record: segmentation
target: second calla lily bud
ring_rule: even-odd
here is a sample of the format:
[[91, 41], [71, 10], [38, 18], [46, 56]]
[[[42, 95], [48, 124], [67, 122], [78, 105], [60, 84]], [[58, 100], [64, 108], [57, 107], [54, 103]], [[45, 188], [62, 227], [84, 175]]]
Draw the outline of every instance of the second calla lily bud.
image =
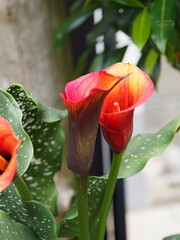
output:
[[13, 180], [16, 170], [17, 162], [16, 155], [21, 143], [21, 141], [17, 139], [10, 124], [5, 118], [1, 117], [0, 118], [0, 191], [4, 190], [11, 182]]
[[68, 167], [76, 173], [81, 174], [87, 174], [90, 168], [93, 156], [95, 143], [98, 127], [101, 110], [103, 103], [105, 98], [108, 94], [124, 77], [120, 77], [112, 75], [103, 71], [99, 71], [88, 74], [66, 84], [65, 89], [65, 93], [60, 94], [64, 100], [64, 104], [67, 106], [69, 115], [69, 136], [68, 159]]
[[103, 134], [106, 140], [109, 144], [113, 152], [118, 153], [122, 152], [126, 147], [131, 137], [133, 129], [133, 117], [134, 109], [145, 102], [152, 95], [154, 88], [153, 83], [147, 74], [142, 71], [137, 67], [131, 64], [121, 63], [117, 63], [104, 70], [108, 73], [115, 75], [121, 75], [130, 74], [127, 78], [123, 79], [108, 95], [105, 100], [102, 109], [100, 119], [100, 123], [102, 127]]

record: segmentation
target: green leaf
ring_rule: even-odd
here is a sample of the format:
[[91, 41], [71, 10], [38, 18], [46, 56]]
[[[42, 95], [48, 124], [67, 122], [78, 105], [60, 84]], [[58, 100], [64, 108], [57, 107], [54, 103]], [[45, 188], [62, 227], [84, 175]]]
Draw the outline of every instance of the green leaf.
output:
[[64, 40], [68, 33], [69, 33], [79, 27], [85, 22], [92, 16], [94, 11], [99, 5], [100, 4], [95, 3], [91, 3], [85, 8], [81, 8], [71, 14], [57, 29], [55, 33], [55, 48], [56, 50], [60, 50], [64, 41]]
[[123, 11], [121, 12], [119, 16], [114, 23], [114, 25], [117, 31], [120, 29], [120, 30], [124, 32], [128, 35], [131, 36], [132, 32], [132, 29], [133, 23], [137, 14], [139, 13], [139, 9], [126, 7], [123, 7]]
[[70, 9], [70, 13], [72, 13], [82, 6], [83, 2], [83, 0], [77, 0], [71, 4]]
[[176, 25], [175, 26], [172, 33], [167, 42], [166, 57], [167, 55], [168, 60], [172, 66], [179, 70], [180, 70], [180, 40], [179, 42], [180, 36], [180, 26]]
[[104, 69], [118, 62], [121, 62], [127, 49], [127, 46], [117, 49], [115, 49], [115, 50], [110, 53], [112, 54], [107, 53], [106, 55], [106, 59], [103, 65], [103, 68], [101, 69]]
[[54, 108], [48, 105], [43, 103], [30, 94], [28, 95], [32, 97], [33, 101], [36, 101], [36, 103], [38, 106], [38, 111], [37, 116], [43, 121], [47, 123], [50, 123], [59, 121], [67, 117], [68, 113], [68, 110], [62, 110]]
[[63, 112], [62, 110], [55, 109], [44, 104], [39, 101], [26, 91], [26, 89], [19, 85], [11, 85], [7, 90], [14, 98], [17, 102], [22, 111], [23, 115], [22, 123], [24, 128], [29, 135], [33, 144], [34, 150], [34, 156], [28, 169], [23, 176], [28, 187], [31, 193], [34, 200], [40, 201], [46, 205], [51, 211], [56, 216], [56, 211], [57, 191], [54, 182], [53, 178], [55, 173], [59, 170], [61, 165], [61, 161], [64, 139], [64, 134], [61, 127], [60, 122], [61, 118], [67, 114], [67, 111]]
[[[129, 177], [141, 171], [149, 160], [153, 157], [159, 156], [167, 147], [180, 127], [180, 117], [172, 121], [159, 131], [154, 134], [142, 134], [134, 137], [129, 143], [127, 148], [124, 153], [122, 162], [118, 174], [118, 178], [124, 178]], [[95, 239], [93, 234], [97, 231], [96, 230], [99, 215], [99, 211], [101, 207], [103, 197], [108, 178], [108, 174], [100, 177], [89, 177], [88, 186], [89, 210], [89, 215], [90, 229], [91, 239]], [[78, 216], [77, 207], [75, 202], [67, 215], [61, 221], [58, 225], [58, 236], [61, 237], [74, 236], [78, 236]]]
[[175, 24], [176, 6], [176, 1], [174, 0], [168, 1], [170, 0], [155, 0], [152, 5], [151, 14], [152, 35], [152, 38], [155, 43], [163, 55], [164, 53], [165, 55], [166, 46], [166, 42], [170, 35]]
[[127, 46], [124, 47], [119, 49], [116, 49], [110, 53], [108, 52], [110, 51], [104, 50], [106, 51], [102, 53], [95, 56], [88, 71], [88, 72], [92, 72], [101, 70], [106, 68], [118, 62], [121, 62], [127, 48]]
[[174, 234], [176, 235], [169, 236], [165, 238], [162, 239], [164, 240], [180, 240], [180, 234]]
[[[88, 191], [89, 209], [89, 213], [90, 219], [89, 219], [91, 234], [91, 239], [94, 239], [92, 235], [96, 226], [96, 222], [98, 221], [98, 209], [100, 209], [101, 203], [101, 201], [103, 197], [105, 186], [107, 182], [107, 179], [100, 178], [96, 177], [89, 177], [88, 182]], [[77, 204], [75, 200], [70, 210], [62, 220], [57, 225], [58, 233], [58, 237], [72, 237], [77, 236], [79, 235], [78, 230], [78, 215]]]
[[134, 137], [129, 143], [123, 155], [123, 159], [120, 168], [118, 176], [120, 178], [125, 178], [133, 175], [136, 174], [142, 170], [148, 161], [150, 159], [155, 157], [160, 156], [170, 143], [172, 140], [175, 134], [179, 130], [180, 126], [180, 118], [178, 118], [172, 121], [155, 134], [141, 134]]
[[123, 5], [131, 7], [144, 7], [143, 3], [139, 0], [113, 0], [116, 2]]
[[88, 62], [88, 58], [92, 53], [93, 51], [94, 53], [94, 46], [92, 45], [93, 46], [89, 46], [81, 55], [78, 59], [77, 63], [76, 64], [74, 76], [73, 75], [74, 79], [75, 79], [81, 76], [85, 71], [86, 66], [87, 68]]
[[160, 57], [159, 57], [155, 65], [151, 74], [150, 73], [150, 77], [153, 82], [155, 87], [157, 86], [158, 79], [160, 74]]
[[138, 46], [141, 51], [142, 49], [146, 43], [150, 35], [151, 27], [150, 17], [149, 12], [147, 8], [146, 8], [140, 12], [136, 18], [133, 26], [132, 33], [133, 40], [137, 46]]
[[[56, 234], [56, 226], [54, 218], [48, 209], [42, 204], [38, 202], [34, 201], [27, 201], [29, 202], [24, 201], [16, 194], [15, 187], [12, 182], [5, 190], [0, 193], [0, 209], [5, 212], [9, 215], [4, 219], [3, 215], [3, 222], [4, 224], [6, 219], [8, 225], [11, 220], [12, 228], [14, 227], [17, 232], [17, 228], [23, 230], [23, 238], [17, 238], [18, 239], [26, 239], [24, 236], [29, 235], [31, 230], [32, 239], [36, 239], [40, 240], [49, 239], [53, 240], [57, 239]], [[16, 239], [16, 238], [6, 238], [8, 239]], [[18, 233], [19, 234], [22, 232]]]
[[118, 11], [117, 11], [113, 9], [114, 10], [109, 11], [104, 13], [102, 20], [93, 27], [87, 35], [86, 38], [89, 45], [92, 44], [94, 44], [96, 42], [96, 38], [101, 35], [105, 33], [107, 31], [108, 27], [112, 25], [112, 22], [116, 20], [118, 17]]
[[179, 28], [176, 24], [172, 32], [172, 33], [169, 38], [168, 41], [173, 45], [176, 50], [180, 51], [180, 40], [179, 42], [180, 36], [180, 25]]
[[[145, 65], [147, 57], [152, 48], [152, 43], [154, 43], [150, 40], [149, 40], [142, 50], [142, 54], [140, 59], [137, 65], [140, 69], [146, 72], [147, 72], [146, 66]], [[160, 54], [158, 58], [158, 59], [155, 64], [154, 66], [151, 74], [149, 74], [150, 77], [153, 82], [155, 87], [157, 86], [158, 78], [159, 78], [160, 68]], [[156, 47], [154, 46], [155, 47], [154, 51], [156, 51]]]
[[175, 49], [173, 45], [168, 41], [167, 42], [166, 55], [169, 63], [172, 65], [174, 65], [174, 59]]
[[33, 147], [30, 139], [26, 132], [24, 130], [22, 126], [22, 113], [18, 105], [12, 96], [8, 93], [1, 89], [0, 90], [0, 116], [1, 116], [7, 119], [10, 123], [16, 136], [21, 140], [23, 140], [23, 141], [19, 150], [18, 151], [17, 155], [18, 167], [19, 174], [22, 175], [27, 169], [29, 165], [33, 155]]
[[104, 57], [105, 59], [105, 53], [103, 52], [104, 53], [97, 54], [94, 58], [92, 62], [88, 71], [89, 72], [93, 72], [98, 71], [103, 69], [103, 64], [105, 60]]
[[5, 239], [10, 240], [10, 239], [17, 240], [21, 239], [32, 240], [37, 240], [37, 239], [34, 235], [32, 231], [24, 225], [19, 223], [17, 223], [11, 220], [8, 214], [0, 210], [0, 225], [1, 239]]
[[75, 201], [71, 207], [69, 211], [65, 216], [57, 225], [57, 233], [58, 237], [68, 237], [79, 236], [78, 229], [78, 215], [77, 202]]
[[151, 49], [147, 55], [145, 62], [145, 67], [148, 74], [150, 75], [152, 74], [157, 61], [159, 57], [159, 54], [153, 49]]
[[177, 24], [180, 28], [180, 20], [179, 16], [180, 8], [180, 1], [177, 0], [176, 3], [176, 17], [177, 15], [176, 20]]

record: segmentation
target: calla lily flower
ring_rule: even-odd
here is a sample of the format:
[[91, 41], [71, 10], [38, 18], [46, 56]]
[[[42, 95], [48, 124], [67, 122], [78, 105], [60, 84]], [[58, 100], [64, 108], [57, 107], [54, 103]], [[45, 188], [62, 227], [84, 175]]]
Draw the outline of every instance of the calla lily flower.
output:
[[4, 190], [11, 182], [13, 180], [16, 170], [17, 161], [16, 156], [18, 150], [20, 145], [21, 141], [17, 139], [9, 122], [4, 118], [0, 116], [0, 191]]
[[123, 79], [108, 95], [105, 99], [102, 109], [100, 119], [100, 124], [102, 125], [102, 129], [104, 137], [110, 146], [113, 152], [118, 153], [122, 152], [126, 147], [131, 137], [133, 130], [133, 117], [134, 109], [145, 102], [152, 95], [154, 88], [153, 83], [147, 74], [142, 71], [137, 67], [131, 64], [121, 63], [117, 63], [104, 70], [108, 73], [115, 75], [121, 75], [130, 74], [127, 78]]
[[65, 93], [61, 93], [60, 96], [63, 98], [64, 102], [68, 109], [69, 125], [69, 144], [67, 160], [69, 168], [76, 173], [81, 174], [87, 174], [89, 171], [93, 157], [95, 141], [97, 133], [100, 115], [102, 106], [105, 98], [108, 94], [124, 77], [120, 77], [109, 74], [104, 71], [100, 71], [98, 72], [94, 72], [83, 76], [73, 81], [67, 83], [65, 87]]

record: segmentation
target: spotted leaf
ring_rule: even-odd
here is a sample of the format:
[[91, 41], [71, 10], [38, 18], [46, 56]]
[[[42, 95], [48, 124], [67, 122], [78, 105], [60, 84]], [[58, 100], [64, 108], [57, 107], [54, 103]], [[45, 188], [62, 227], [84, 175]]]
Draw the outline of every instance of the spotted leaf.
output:
[[173, 138], [175, 134], [179, 130], [180, 126], [180, 118], [178, 118], [172, 121], [159, 131], [157, 133], [153, 134], [141, 134], [136, 136], [131, 140], [124, 153], [121, 165], [119, 171], [118, 178], [125, 178], [133, 175], [141, 171], [144, 167], [150, 158], [160, 156], [170, 143]]
[[[151, 157], [156, 157], [163, 153], [163, 152], [167, 147], [180, 127], [180, 118], [177, 118], [168, 124], [155, 134], [143, 134], [135, 136], [129, 143], [124, 153], [121, 165], [118, 174], [118, 178], [124, 178], [129, 177], [136, 174], [142, 170], [148, 161]], [[99, 214], [106, 185], [108, 178], [108, 174], [100, 177], [89, 177], [88, 191], [89, 203], [89, 215], [90, 229], [91, 239], [94, 239], [94, 233], [96, 233], [97, 222], [99, 221]], [[73, 236], [78, 237], [78, 215], [77, 206], [76, 202], [75, 202], [69, 212], [61, 221], [58, 225], [58, 235], [62, 237]]]
[[40, 201], [46, 205], [51, 211], [56, 216], [56, 207], [57, 193], [54, 182], [53, 177], [56, 172], [60, 169], [61, 163], [61, 158], [64, 139], [64, 134], [60, 124], [60, 120], [66, 116], [67, 112], [50, 107], [42, 103], [38, 100], [23, 87], [19, 85], [11, 85], [6, 91], [11, 94], [18, 104], [23, 114], [22, 123], [23, 127], [30, 137], [33, 144], [34, 152], [34, 156], [28, 169], [23, 176], [30, 191], [34, 200]]
[[24, 225], [13, 221], [10, 218], [8, 214], [2, 211], [0, 211], [0, 226], [1, 238], [4, 239], [11, 239], [16, 240], [23, 239], [23, 238], [27, 240], [37, 240], [37, 239], [34, 235], [32, 231]]
[[174, 234], [176, 235], [172, 235], [165, 238], [162, 239], [164, 240], [180, 240], [180, 234]]
[[[107, 182], [107, 179], [103, 179], [96, 177], [89, 177], [88, 182], [88, 190], [89, 210], [89, 218], [91, 234], [91, 239], [94, 239], [93, 232], [94, 234], [94, 228], [96, 228], [96, 224], [98, 220], [98, 213], [99, 215], [98, 209], [100, 209], [102, 199], [103, 199], [104, 192], [105, 186]], [[75, 200], [70, 210], [64, 218], [57, 224], [57, 228], [58, 236], [61, 237], [70, 237], [77, 236], [79, 235], [78, 230], [78, 215], [77, 204]]]
[[17, 103], [12, 96], [8, 93], [1, 89], [0, 90], [0, 116], [1, 116], [8, 120], [12, 127], [15, 134], [18, 139], [22, 141], [20, 148], [18, 151], [17, 155], [17, 159], [18, 163], [17, 164], [18, 172], [22, 175], [27, 169], [29, 165], [33, 155], [33, 147], [30, 139], [26, 132], [24, 130], [22, 126], [22, 113]]
[[[27, 202], [22, 200], [17, 194], [15, 190], [15, 186], [12, 182], [5, 190], [0, 193], [0, 219], [1, 239], [32, 239], [32, 240], [36, 239], [41, 240], [50, 239], [54, 240], [57, 239], [56, 234], [56, 227], [54, 218], [48, 209], [41, 203], [34, 201], [29, 201]], [[12, 235], [14, 237], [8, 237]], [[23, 233], [23, 238], [22, 236]]]

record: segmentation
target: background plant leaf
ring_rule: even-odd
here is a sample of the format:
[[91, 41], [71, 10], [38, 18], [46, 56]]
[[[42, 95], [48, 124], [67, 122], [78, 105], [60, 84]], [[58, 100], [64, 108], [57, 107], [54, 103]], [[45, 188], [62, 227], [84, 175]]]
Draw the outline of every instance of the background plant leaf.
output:
[[[160, 59], [160, 54], [157, 48], [156, 47], [151, 45], [152, 41], [150, 40], [149, 40], [142, 50], [142, 55], [137, 65], [139, 68], [147, 73], [147, 66], [145, 66], [147, 63], [147, 59], [151, 57], [151, 55], [150, 53], [153, 48], [153, 52], [155, 51], [159, 55], [158, 59], [153, 59], [152, 60], [152, 64], [151, 61], [149, 66], [148, 64], [148, 69], [151, 64], [152, 67], [150, 68], [151, 74], [149, 74], [150, 77], [153, 82], [155, 87], [157, 87], [158, 77], [159, 77], [161, 64]], [[150, 55], [150, 57], [147, 56]], [[156, 60], [156, 62], [154, 61]], [[155, 62], [155, 66], [154, 64]]]
[[[32, 239], [42, 240], [46, 239], [49, 240], [49, 239], [53, 240], [57, 239], [56, 234], [56, 226], [54, 218], [50, 212], [42, 203], [34, 201], [27, 201], [29, 202], [24, 201], [16, 194], [15, 187], [12, 182], [4, 191], [0, 192], [0, 210], [5, 212], [9, 215], [4, 219], [3, 224], [5, 223], [4, 221], [6, 220], [8, 224], [13, 221], [13, 225], [11, 223], [11, 227], [16, 229], [22, 228], [23, 231], [26, 230], [23, 233], [23, 237], [17, 239], [26, 239], [25, 236], [30, 236], [30, 231], [32, 232], [31, 237], [37, 237]], [[13, 238], [2, 238], [5, 239], [16, 239], [15, 237]], [[3, 227], [1, 223], [0, 228]], [[2, 237], [2, 231], [1, 234]], [[31, 238], [26, 238], [29, 239]]]
[[148, 9], [146, 8], [140, 12], [136, 18], [134, 23], [133, 25], [132, 34], [133, 40], [137, 46], [138, 46], [141, 51], [147, 41], [150, 35], [151, 27], [150, 15]]
[[175, 25], [174, 29], [171, 35], [168, 40], [167, 44], [166, 55], [168, 59], [168, 60], [172, 65], [173, 66], [179, 70], [180, 70], [180, 40], [179, 42], [180, 36], [180, 26], [176, 25]]
[[[141, 171], [144, 167], [150, 158], [159, 156], [167, 147], [169, 145], [175, 134], [179, 130], [180, 126], [180, 118], [177, 118], [168, 124], [155, 134], [141, 134], [134, 137], [129, 143], [124, 153], [118, 175], [118, 178], [124, 178], [129, 177]], [[97, 223], [100, 209], [106, 185], [108, 178], [108, 174], [100, 177], [89, 177], [88, 186], [89, 208], [89, 215], [90, 229], [91, 239], [95, 239], [93, 234], [96, 232]], [[63, 237], [71, 236], [71, 237], [75, 236], [78, 237], [78, 214], [76, 202], [75, 202], [69, 212], [58, 224], [58, 236]]]
[[64, 41], [64, 40], [68, 33], [82, 25], [85, 22], [92, 16], [95, 9], [98, 8], [99, 4], [96, 2], [92, 2], [86, 6], [86, 8], [81, 7], [70, 15], [57, 29], [55, 33], [55, 48], [56, 50], [60, 50]]
[[145, 62], [146, 73], [147, 71], [148, 75], [152, 75], [154, 69], [157, 61], [158, 61], [159, 56], [158, 52], [157, 52], [152, 48], [147, 55]]
[[111, 25], [113, 21], [115, 21], [119, 16], [117, 15], [119, 15], [117, 11], [114, 9], [104, 13], [102, 20], [93, 27], [91, 31], [87, 34], [86, 38], [89, 45], [94, 44], [95, 44], [96, 40], [97, 37], [105, 33], [110, 25]]
[[26, 132], [24, 130], [22, 126], [22, 113], [17, 103], [12, 96], [8, 93], [1, 89], [0, 90], [0, 116], [1, 116], [7, 119], [11, 125], [15, 134], [19, 139], [23, 141], [17, 154], [17, 166], [19, 174], [22, 175], [27, 169], [29, 165], [33, 155], [33, 147], [30, 139]]
[[155, 43], [162, 54], [165, 54], [166, 46], [166, 42], [170, 35], [175, 24], [176, 10], [176, 1], [174, 0], [168, 1], [170, 0], [155, 0], [152, 5], [151, 14], [152, 35], [152, 38]]
[[107, 67], [112, 65], [118, 62], [121, 62], [125, 52], [127, 48], [127, 46], [124, 47], [116, 50], [115, 50], [111, 52], [106, 51], [100, 54], [96, 55], [96, 56], [92, 62], [90, 68], [89, 67], [89, 72], [92, 72], [101, 70], [107, 68]]
[[129, 36], [131, 36], [133, 23], [136, 17], [139, 12], [139, 9], [127, 7], [123, 7], [121, 12], [119, 16], [113, 24], [113, 25], [117, 31], [120, 30], [127, 34]]
[[133, 7], [144, 7], [143, 3], [139, 0], [113, 0], [116, 2], [126, 6]]
[[56, 216], [56, 209], [57, 193], [53, 178], [55, 173], [60, 170], [64, 138], [64, 134], [61, 127], [60, 122], [61, 118], [63, 118], [67, 115], [67, 111], [58, 110], [48, 106], [49, 105], [44, 104], [39, 101], [26, 91], [26, 89], [19, 85], [11, 85], [7, 90], [14, 98], [17, 102], [23, 114], [22, 124], [24, 128], [29, 135], [33, 144], [34, 150], [34, 156], [28, 169], [23, 176], [28, 187], [31, 193], [34, 200], [40, 201], [46, 205], [51, 211]]
[[172, 64], [170, 65], [174, 65], [175, 59], [174, 60], [175, 49], [174, 45], [173, 45], [168, 41], [167, 40], [166, 51], [166, 55], [167, 59], [169, 62], [170, 63]]

